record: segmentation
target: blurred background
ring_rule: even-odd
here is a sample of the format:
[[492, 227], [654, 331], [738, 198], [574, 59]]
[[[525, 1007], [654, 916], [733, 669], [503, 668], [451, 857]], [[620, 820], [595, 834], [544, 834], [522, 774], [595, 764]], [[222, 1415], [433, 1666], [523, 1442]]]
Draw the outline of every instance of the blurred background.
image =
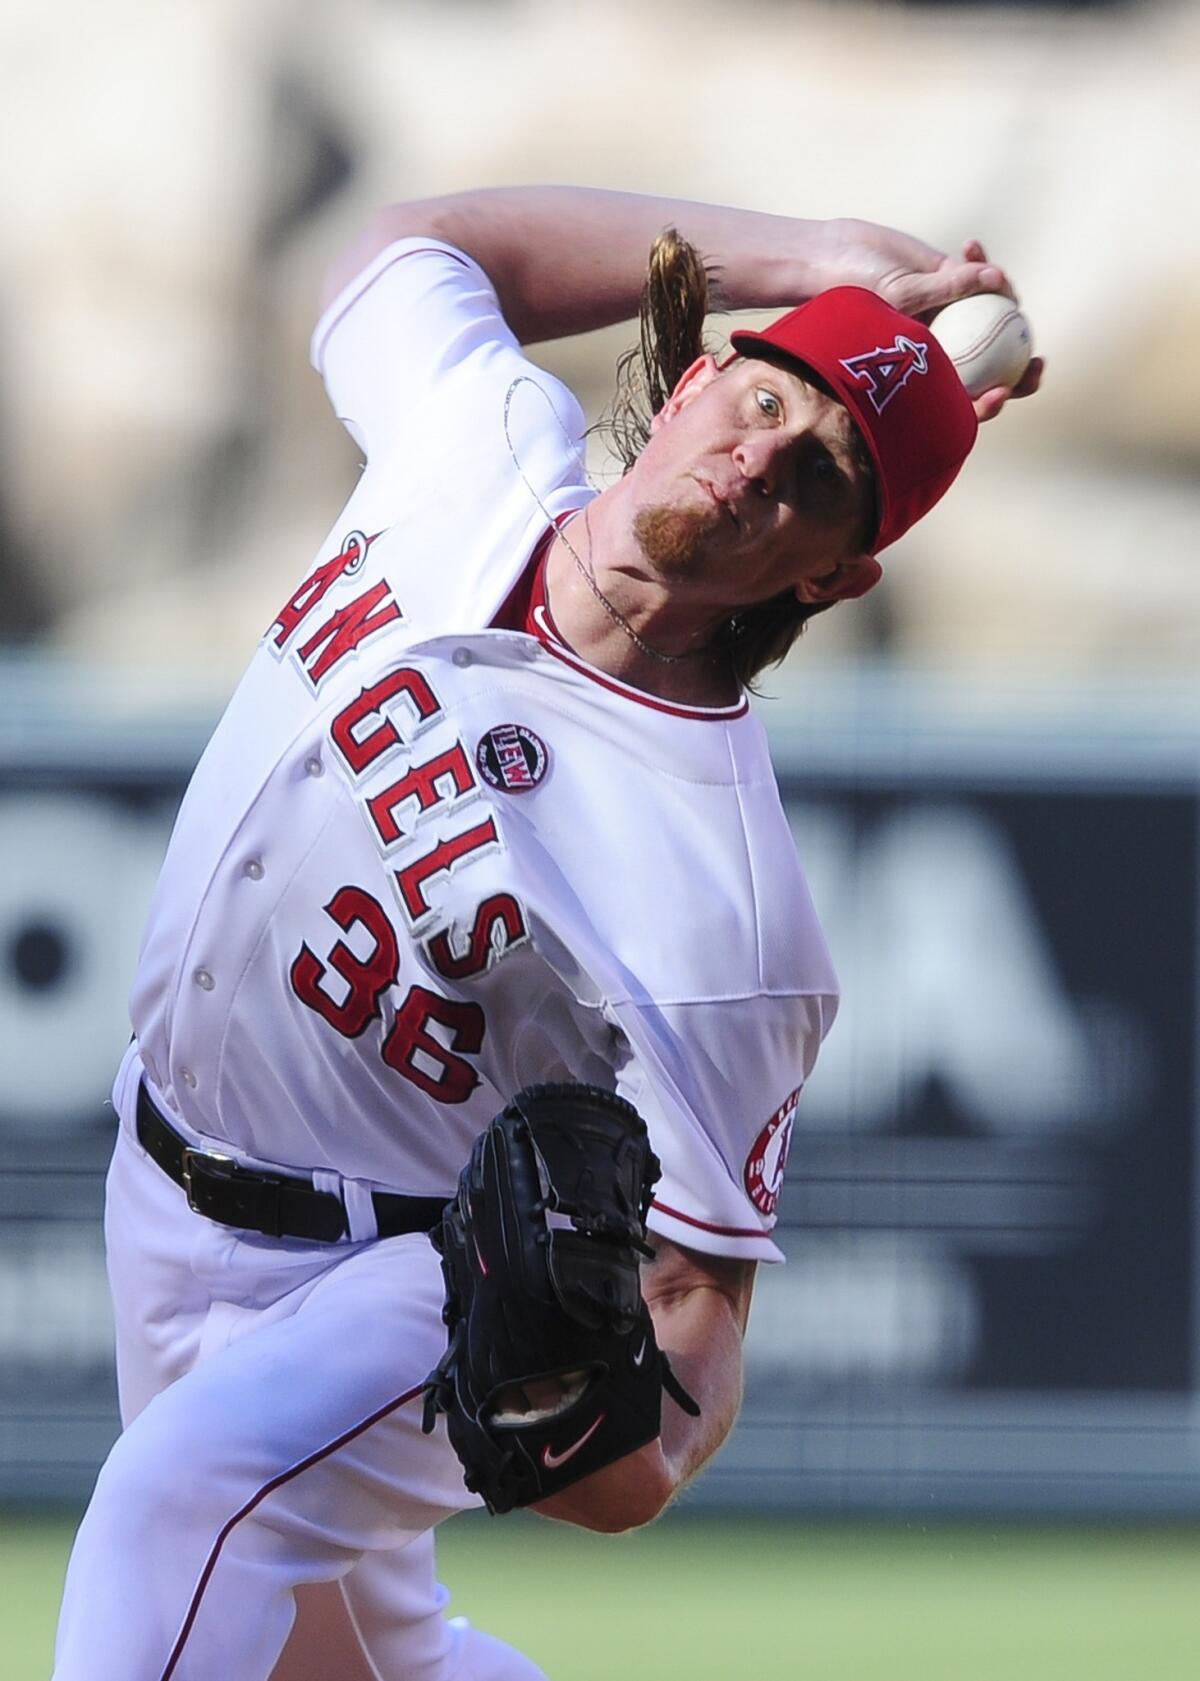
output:
[[[446, 1534], [446, 1571], [464, 1610], [525, 1646], [561, 1681], [633, 1669], [703, 1681], [759, 1660], [798, 1677], [1193, 1677], [1200, 1668], [1200, 1306], [1197, 1209], [1200, 712], [1200, 222], [1200, 9], [1190, 0], [1073, 6], [678, 0], [57, 0], [5, 0], [0, 79], [0, 1141], [0, 1591], [11, 1681], [44, 1675], [66, 1546], [116, 1423], [99, 1218], [112, 1119], [106, 1103], [146, 901], [189, 770], [265, 624], [307, 567], [352, 486], [357, 460], [306, 360], [323, 270], [379, 203], [479, 185], [554, 180], [727, 202], [784, 214], [868, 216], [952, 249], [977, 234], [1014, 276], [1048, 370], [1044, 393], [990, 425], [954, 494], [892, 553], [885, 584], [865, 602], [820, 618], [762, 703], [793, 822], [844, 984], [846, 1007], [800, 1108], [780, 1226], [791, 1264], [760, 1276], [742, 1426], [677, 1518], [616, 1546], [516, 1522], [504, 1534], [467, 1522]], [[628, 329], [539, 351], [600, 419]], [[615, 470], [597, 440], [591, 466], [599, 482]]]

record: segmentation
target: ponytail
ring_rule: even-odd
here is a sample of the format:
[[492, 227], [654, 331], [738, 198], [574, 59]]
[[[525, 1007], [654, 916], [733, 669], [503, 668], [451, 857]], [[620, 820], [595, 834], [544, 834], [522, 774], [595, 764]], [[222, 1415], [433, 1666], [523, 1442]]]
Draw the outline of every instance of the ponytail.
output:
[[[718, 280], [696, 249], [673, 227], [657, 236], [650, 249], [646, 279], [639, 306], [639, 343], [621, 356], [616, 369], [616, 390], [608, 420], [602, 426], [627, 473], [650, 439], [652, 417], [660, 411], [688, 366], [710, 350], [703, 331], [707, 314], [722, 307]], [[801, 604], [790, 589], [733, 615], [722, 636], [733, 674], [742, 686], [754, 690], [754, 681], [764, 669], [782, 662], [810, 618], [826, 606]]]

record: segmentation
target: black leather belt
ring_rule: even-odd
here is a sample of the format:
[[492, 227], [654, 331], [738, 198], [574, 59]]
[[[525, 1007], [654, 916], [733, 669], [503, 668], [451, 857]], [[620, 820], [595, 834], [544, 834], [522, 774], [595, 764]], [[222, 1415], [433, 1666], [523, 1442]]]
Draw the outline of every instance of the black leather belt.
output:
[[[286, 1237], [333, 1243], [348, 1233], [347, 1209], [335, 1194], [317, 1190], [308, 1178], [267, 1174], [240, 1166], [232, 1158], [191, 1147], [159, 1111], [142, 1082], [139, 1087], [136, 1114], [137, 1138], [149, 1156], [186, 1194], [189, 1206], [198, 1214], [222, 1224], [279, 1238]], [[372, 1196], [379, 1238], [429, 1231], [440, 1221], [447, 1199], [374, 1192]]]

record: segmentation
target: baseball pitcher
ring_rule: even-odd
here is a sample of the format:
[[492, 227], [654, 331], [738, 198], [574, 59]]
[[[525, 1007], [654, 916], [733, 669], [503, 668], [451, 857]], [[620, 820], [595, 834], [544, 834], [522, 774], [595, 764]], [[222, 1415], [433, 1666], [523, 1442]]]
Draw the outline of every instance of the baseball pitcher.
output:
[[[269, 625], [186, 793], [150, 912], [130, 1005], [135, 1036], [115, 1080], [120, 1127], [109, 1184], [108, 1235], [124, 1431], [101, 1474], [69, 1566], [57, 1650], [56, 1681], [418, 1681], [531, 1681], [542, 1673], [523, 1656], [444, 1612], [431, 1539], [438, 1523], [467, 1507], [525, 1507], [599, 1531], [648, 1523], [713, 1454], [735, 1421], [754, 1268], [781, 1258], [771, 1236], [795, 1109], [836, 1009], [837, 986], [748, 691], [815, 614], [874, 587], [884, 553], [952, 484], [985, 420], [1039, 377], [971, 399], [925, 322], [942, 304], [1010, 285], [975, 242], [957, 259], [871, 223], [803, 221], [610, 193], [550, 188], [477, 192], [383, 210], [333, 273], [312, 360], [365, 462], [350, 499]], [[622, 408], [627, 472], [598, 494], [584, 476], [580, 406], [521, 346], [630, 318], [643, 303], [644, 409]], [[775, 307], [784, 313], [717, 360], [701, 337], [710, 276], [725, 308]]]

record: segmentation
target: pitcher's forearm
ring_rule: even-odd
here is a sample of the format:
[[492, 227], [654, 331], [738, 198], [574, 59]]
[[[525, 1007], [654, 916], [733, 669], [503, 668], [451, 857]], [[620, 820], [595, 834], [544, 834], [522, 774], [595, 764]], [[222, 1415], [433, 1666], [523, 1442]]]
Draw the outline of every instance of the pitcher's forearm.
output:
[[488, 189], [390, 206], [379, 211], [329, 279], [331, 296], [388, 243], [405, 236], [426, 234], [446, 241], [476, 259], [496, 287], [507, 321], [524, 342], [565, 336], [625, 320], [635, 314], [645, 277], [647, 252], [656, 234], [673, 225], [702, 252], [719, 276], [723, 300], [732, 308], [769, 307], [797, 302], [834, 281], [823, 278], [831, 248], [830, 224], [680, 200], [577, 187], [536, 186]]
[[698, 1418], [683, 1410], [667, 1392], [663, 1395], [661, 1432], [657, 1440], [536, 1505], [539, 1514], [601, 1532], [617, 1532], [641, 1526], [657, 1517], [718, 1450], [735, 1423], [742, 1397], [742, 1341], [748, 1297], [743, 1305], [718, 1287], [702, 1283], [688, 1290], [648, 1296], [657, 1340], [670, 1359], [676, 1375], [701, 1408]]

